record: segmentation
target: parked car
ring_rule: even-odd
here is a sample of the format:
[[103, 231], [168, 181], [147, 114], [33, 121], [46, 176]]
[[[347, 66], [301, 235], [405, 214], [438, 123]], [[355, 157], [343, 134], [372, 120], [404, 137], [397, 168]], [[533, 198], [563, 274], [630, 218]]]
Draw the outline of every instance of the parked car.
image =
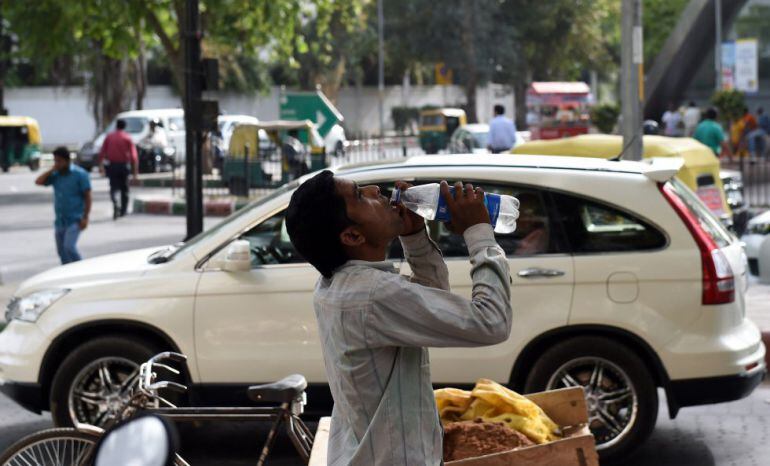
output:
[[149, 132], [149, 124], [152, 119], [159, 119], [167, 135], [170, 145], [174, 150], [174, 159], [177, 164], [184, 163], [186, 151], [185, 136], [184, 111], [180, 109], [153, 109], [151, 110], [138, 110], [122, 112], [109, 124], [107, 128], [92, 141], [85, 143], [77, 154], [75, 162], [85, 169], [90, 171], [97, 163], [97, 158], [103, 142], [106, 135], [113, 131], [117, 120], [122, 119], [126, 121], [126, 130], [135, 144], [143, 140]]
[[[336, 175], [388, 189], [400, 178], [419, 184], [443, 179], [473, 182], [492, 192], [516, 195], [521, 203], [519, 225], [515, 233], [496, 237], [508, 256], [512, 279], [513, 330], [508, 341], [491, 347], [431, 349], [432, 377], [437, 386], [469, 387], [480, 377], [492, 378], [524, 393], [575, 385], [585, 386], [593, 431], [603, 458], [621, 457], [638, 445], [653, 431], [658, 413], [658, 386], [665, 391], [670, 416], [675, 417], [681, 407], [734, 400], [747, 396], [765, 377], [764, 349], [758, 328], [745, 317], [746, 263], [741, 244], [675, 175], [682, 161], [674, 159], [634, 162], [568, 157], [489, 155], [416, 156], [400, 163], [339, 169]], [[104, 422], [140, 362], [161, 350], [180, 351], [188, 356], [184, 382], [191, 386], [190, 403], [246, 403], [246, 385], [275, 380], [295, 371], [309, 380], [309, 411], [328, 410], [330, 399], [311, 299], [318, 273], [297, 254], [288, 238], [283, 214], [299, 181], [293, 181], [183, 244], [118, 253], [57, 267], [27, 280], [17, 289], [5, 315], [9, 323], [0, 336], [0, 389], [31, 411], [51, 410], [56, 425]], [[446, 256], [452, 291], [470, 297], [472, 283], [463, 237], [451, 234], [442, 223], [429, 222], [429, 232]], [[396, 240], [389, 254], [404, 275], [410, 273]], [[228, 252], [236, 239], [250, 242], [250, 259]]]
[[748, 220], [745, 233], [741, 236], [741, 240], [745, 243], [745, 248], [749, 266], [750, 273], [757, 276], [760, 274], [759, 267], [759, 253], [761, 245], [770, 234], [770, 211], [766, 211]]

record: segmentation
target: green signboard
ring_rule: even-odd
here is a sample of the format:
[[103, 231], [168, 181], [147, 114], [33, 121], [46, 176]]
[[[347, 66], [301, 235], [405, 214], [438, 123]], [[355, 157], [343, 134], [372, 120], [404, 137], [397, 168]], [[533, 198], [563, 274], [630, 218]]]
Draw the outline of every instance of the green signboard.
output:
[[315, 123], [319, 132], [322, 137], [326, 137], [334, 125], [343, 121], [343, 117], [340, 113], [320, 90], [313, 92], [285, 92], [280, 95], [280, 118], [286, 120], [310, 120]]

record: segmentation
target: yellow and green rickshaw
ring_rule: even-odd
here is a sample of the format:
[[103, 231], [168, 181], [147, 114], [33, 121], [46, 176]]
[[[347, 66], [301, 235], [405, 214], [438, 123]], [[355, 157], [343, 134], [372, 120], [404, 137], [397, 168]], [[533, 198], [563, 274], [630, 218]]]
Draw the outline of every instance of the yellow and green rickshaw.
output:
[[457, 108], [436, 108], [421, 110], [420, 115], [419, 138], [421, 148], [428, 154], [433, 154], [447, 147], [452, 133], [459, 127], [467, 123], [466, 115], [464, 110]]
[[[326, 167], [324, 143], [314, 123], [309, 120], [294, 121], [287, 120], [263, 121], [257, 123], [238, 123], [233, 131], [227, 153], [222, 166], [222, 179], [224, 184], [228, 186], [233, 194], [245, 194], [246, 187], [257, 188], [277, 187], [310, 171], [319, 170]], [[292, 139], [296, 144], [291, 144]]]
[[18, 116], [0, 116], [0, 168], [5, 173], [14, 165], [25, 165], [35, 172], [39, 168], [41, 153], [41, 139], [39, 126], [36, 120], [30, 117]]
[[[643, 140], [643, 158], [664, 157], [682, 157], [684, 164], [676, 176], [698, 195], [714, 214], [728, 226], [732, 224], [732, 212], [728, 204], [720, 174], [720, 163], [711, 149], [692, 138], [679, 138], [651, 135], [644, 135]], [[510, 152], [516, 154], [570, 156], [603, 158], [608, 159], [616, 157], [621, 153], [623, 147], [621, 135], [591, 134], [559, 139], [530, 141], [517, 146]]]

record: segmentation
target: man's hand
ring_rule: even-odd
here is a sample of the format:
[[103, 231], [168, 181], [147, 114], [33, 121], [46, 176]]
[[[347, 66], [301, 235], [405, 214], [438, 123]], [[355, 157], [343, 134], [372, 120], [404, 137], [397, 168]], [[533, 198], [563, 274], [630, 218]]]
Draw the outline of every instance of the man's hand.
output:
[[[398, 205], [400, 215], [404, 222], [404, 229], [400, 236], [408, 236], [417, 233], [425, 228], [425, 222], [423, 218], [405, 207], [403, 203]], [[405, 181], [396, 181], [395, 185], [396, 189], [405, 190], [413, 186]]]
[[455, 192], [453, 196], [446, 181], [441, 181], [441, 193], [445, 200], [451, 216], [451, 222], [447, 225], [450, 230], [458, 234], [463, 234], [467, 228], [482, 223], [490, 223], [489, 214], [484, 203], [484, 191], [479, 187], [474, 188], [471, 184], [464, 185], [460, 182], [455, 183]]
[[88, 225], [88, 217], [84, 217], [80, 220], [79, 225], [81, 231], [86, 229]]

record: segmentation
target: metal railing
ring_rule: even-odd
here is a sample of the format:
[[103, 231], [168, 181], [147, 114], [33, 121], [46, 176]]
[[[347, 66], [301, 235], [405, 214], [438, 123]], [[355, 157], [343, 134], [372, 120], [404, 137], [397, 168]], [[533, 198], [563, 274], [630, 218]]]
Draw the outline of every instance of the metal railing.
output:
[[760, 157], [755, 160], [751, 160], [746, 157], [741, 157], [737, 160], [731, 162], [723, 161], [722, 167], [728, 169], [740, 171], [743, 185], [743, 194], [744, 202], [751, 207], [761, 208], [762, 207], [770, 207], [770, 153], [768, 156]]
[[[235, 159], [226, 159], [215, 164], [212, 173], [203, 175], [203, 195], [210, 197], [252, 199], [264, 196], [277, 187], [310, 171], [325, 167], [336, 168], [348, 165], [396, 162], [410, 156], [422, 154], [418, 138], [413, 136], [346, 141], [343, 152], [320, 155], [307, 155], [306, 163], [290, 163], [282, 158], [280, 149], [273, 147], [267, 148], [256, 154], [245, 153], [243, 157]], [[177, 166], [169, 175], [171, 181], [165, 182], [171, 186], [173, 196], [177, 198], [184, 197], [184, 166]]]

